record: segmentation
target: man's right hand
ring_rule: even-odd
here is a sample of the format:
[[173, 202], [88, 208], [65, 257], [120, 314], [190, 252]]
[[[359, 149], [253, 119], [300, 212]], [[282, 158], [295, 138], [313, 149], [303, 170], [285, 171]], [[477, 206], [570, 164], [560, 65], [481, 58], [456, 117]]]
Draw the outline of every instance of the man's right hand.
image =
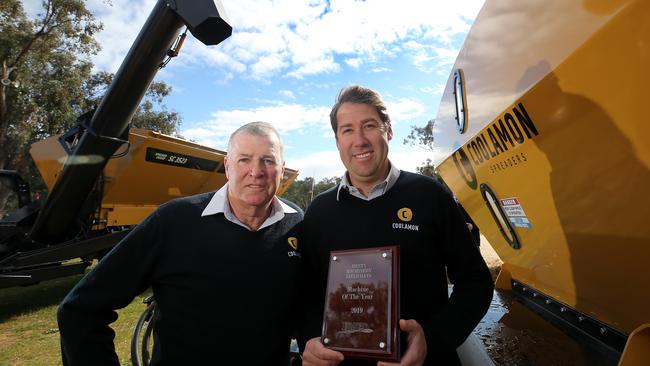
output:
[[335, 366], [345, 359], [342, 353], [327, 348], [321, 343], [320, 338], [316, 337], [307, 341], [302, 357], [303, 361], [302, 366]]

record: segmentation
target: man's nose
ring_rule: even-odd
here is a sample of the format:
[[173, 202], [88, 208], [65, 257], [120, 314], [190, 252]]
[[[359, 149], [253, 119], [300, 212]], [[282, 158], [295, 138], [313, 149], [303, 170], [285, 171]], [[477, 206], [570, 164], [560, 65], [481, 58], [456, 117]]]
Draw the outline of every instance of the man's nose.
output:
[[363, 129], [358, 129], [353, 132], [353, 142], [355, 146], [364, 146], [368, 144], [368, 140], [366, 135]]
[[264, 168], [264, 164], [262, 161], [252, 162], [249, 173], [252, 177], [259, 177], [263, 176], [265, 171]]

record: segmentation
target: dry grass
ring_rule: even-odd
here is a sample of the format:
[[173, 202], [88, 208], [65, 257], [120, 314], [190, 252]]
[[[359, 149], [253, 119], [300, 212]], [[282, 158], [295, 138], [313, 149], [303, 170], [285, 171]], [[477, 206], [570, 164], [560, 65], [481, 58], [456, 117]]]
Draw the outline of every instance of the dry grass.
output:
[[[48, 281], [34, 286], [0, 289], [0, 365], [4, 366], [53, 365], [62, 365], [61, 360], [58, 329], [56, 321], [56, 313], [57, 305], [80, 278], [79, 276], [65, 278]], [[116, 333], [116, 349], [122, 365], [131, 365], [130, 356], [130, 341], [132, 329], [138, 317], [145, 307], [142, 303], [142, 297], [138, 297], [127, 307], [119, 311], [119, 318], [112, 326]]]
[[[22, 366], [61, 365], [61, 361], [58, 330], [56, 320], [56, 309], [58, 304], [80, 278], [79, 276], [65, 278], [48, 281], [34, 286], [5, 289], [0, 289], [0, 366]], [[128, 307], [119, 311], [119, 318], [112, 326], [116, 333], [116, 349], [122, 365], [131, 365], [130, 356], [130, 341], [133, 328], [137, 319], [145, 307], [140, 296], [135, 299]], [[480, 249], [495, 279], [502, 262], [485, 238], [482, 238]]]

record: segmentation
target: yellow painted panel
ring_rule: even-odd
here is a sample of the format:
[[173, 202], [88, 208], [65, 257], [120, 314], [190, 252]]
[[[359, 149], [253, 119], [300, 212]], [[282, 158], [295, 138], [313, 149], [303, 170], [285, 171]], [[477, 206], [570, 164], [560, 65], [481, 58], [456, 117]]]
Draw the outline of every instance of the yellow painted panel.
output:
[[[525, 2], [488, 2], [480, 15], [455, 65], [463, 68], [466, 81], [469, 121], [468, 133], [461, 135], [456, 131], [453, 83], [447, 84], [437, 120], [436, 144], [448, 157], [437, 163], [439, 172], [506, 264], [509, 276], [626, 333], [650, 321], [650, 281], [647, 274], [650, 261], [650, 196], [646, 193], [650, 184], [650, 122], [647, 111], [650, 78], [650, 1], [615, 1], [593, 2], [550, 0]], [[510, 247], [499, 231], [480, 193], [480, 184], [487, 184], [500, 199], [515, 198], [529, 225], [522, 223], [514, 230], [522, 243], [520, 250]], [[505, 19], [511, 19], [510, 27], [503, 27]]]
[[[116, 226], [127, 226], [137, 224], [160, 204], [175, 198], [218, 190], [226, 183], [223, 165], [226, 152], [214, 149], [188, 141], [146, 130], [134, 128], [130, 130], [128, 152], [126, 145], [117, 150], [115, 157], [111, 158], [103, 171], [103, 196], [99, 219], [101, 223], [94, 229]], [[67, 155], [59, 143], [57, 135], [33, 144], [30, 152], [49, 190], [53, 187], [66, 159]], [[283, 193], [299, 174], [296, 170], [286, 168], [278, 194]], [[192, 161], [198, 161], [216, 167], [212, 171], [194, 168]]]

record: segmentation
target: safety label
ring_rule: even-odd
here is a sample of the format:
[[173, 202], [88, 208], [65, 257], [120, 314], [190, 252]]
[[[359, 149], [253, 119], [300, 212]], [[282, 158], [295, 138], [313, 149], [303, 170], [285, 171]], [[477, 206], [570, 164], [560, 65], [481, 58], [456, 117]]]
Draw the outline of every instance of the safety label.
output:
[[521, 205], [517, 197], [508, 198], [500, 199], [501, 205], [506, 215], [512, 224], [516, 227], [522, 228], [526, 228], [530, 229], [532, 226]]

